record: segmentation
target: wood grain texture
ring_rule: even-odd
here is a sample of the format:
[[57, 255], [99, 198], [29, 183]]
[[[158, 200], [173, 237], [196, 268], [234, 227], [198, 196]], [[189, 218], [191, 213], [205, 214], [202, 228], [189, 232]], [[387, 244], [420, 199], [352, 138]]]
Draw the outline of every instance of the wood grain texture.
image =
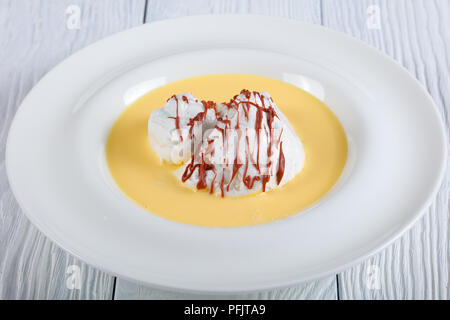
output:
[[[5, 149], [7, 134], [14, 114], [25, 95], [46, 72], [67, 56], [81, 48], [105, 36], [142, 23], [145, 0], [102, 0], [90, 1], [68, 0], [0, 0], [0, 197], [0, 299], [112, 299], [113, 277], [88, 266], [55, 245], [31, 225], [18, 206], [10, 190], [5, 171]], [[70, 5], [77, 5], [80, 10], [80, 29], [67, 29], [67, 20], [71, 14], [65, 12]], [[71, 264], [79, 267], [81, 288], [69, 290], [66, 285], [66, 281], [73, 273], [65, 273]]]
[[[6, 178], [4, 156], [7, 133], [13, 116], [23, 97], [48, 70], [68, 55], [94, 41], [110, 34], [143, 23], [145, 0], [0, 0], [0, 299], [108, 299], [112, 297], [114, 278], [88, 266], [56, 246], [30, 224], [19, 208], [10, 190]], [[449, 108], [450, 102], [450, 0], [257, 0], [253, 1], [241, 0], [147, 0], [146, 22], [188, 15], [215, 13], [250, 13], [287, 17], [318, 24], [322, 22], [326, 26], [349, 34], [378, 48], [405, 66], [431, 93], [448, 129], [450, 124]], [[341, 299], [450, 299], [449, 276], [449, 173], [448, 173], [435, 201], [421, 221], [409, 232], [387, 249], [358, 266], [338, 275], [339, 295]], [[252, 294], [219, 296], [214, 298], [232, 299], [336, 299], [336, 277], [329, 277], [290, 288]], [[115, 299], [201, 299], [207, 297], [153, 289], [117, 278]], [[78, 265], [81, 270], [81, 290], [70, 290], [66, 288], [67, 268], [71, 265]], [[81, 8], [81, 29], [70, 30], [66, 28], [68, 6], [75, 4]], [[370, 265], [379, 269], [380, 289], [371, 289], [367, 287]], [[367, 11], [370, 6], [379, 6], [381, 29], [368, 29], [367, 20], [373, 13], [374, 7]]]
[[335, 276], [327, 277], [323, 279], [302, 284], [297, 286], [281, 289], [244, 294], [211, 295], [183, 293], [172, 291], [156, 289], [137, 284], [133, 282], [118, 278], [115, 293], [115, 299], [120, 300], [127, 300], [131, 299], [136, 300], [152, 299], [157, 300], [163, 300], [174, 299], [172, 300], [187, 299], [197, 300], [208, 299], [235, 300], [239, 299], [248, 300], [283, 300], [318, 299], [335, 300], [337, 293]]
[[[320, 2], [315, 0], [295, 0], [269, 1], [265, 0], [249, 1], [229, 1], [203, 0], [189, 1], [167, 0], [149, 0], [147, 8], [146, 22], [179, 17], [188, 15], [207, 14], [212, 13], [217, 14], [246, 13], [279, 16], [320, 24], [321, 20], [320, 13]], [[302, 284], [296, 287], [242, 295], [223, 295], [211, 297], [218, 299], [337, 299], [337, 291], [335, 277], [331, 276], [320, 280]], [[166, 291], [151, 288], [121, 279], [117, 279], [115, 299], [197, 299], [212, 298], [209, 296]]]
[[[399, 62], [426, 87], [431, 94], [445, 122], [448, 134], [449, 123], [450, 93], [450, 0], [362, 0], [358, 1], [344, 0], [323, 0], [323, 21], [325, 26], [344, 32], [376, 47]], [[339, 275], [340, 299], [450, 299], [450, 288], [448, 287], [450, 254], [449, 249], [449, 176], [448, 171], [444, 182], [434, 202], [419, 223], [387, 249], [358, 266]], [[379, 290], [375, 286], [367, 285], [370, 280], [375, 280], [369, 272], [372, 265], [379, 269]], [[380, 29], [367, 27], [367, 19], [373, 19], [376, 10], [380, 13]], [[373, 20], [369, 20], [369, 26], [374, 27]]]
[[207, 14], [255, 14], [284, 17], [317, 24], [321, 24], [321, 17], [320, 15], [321, 9], [319, 0], [192, 0], [188, 1], [172, 0], [148, 0], [146, 22], [151, 22], [164, 19], [168, 19], [185, 16]]

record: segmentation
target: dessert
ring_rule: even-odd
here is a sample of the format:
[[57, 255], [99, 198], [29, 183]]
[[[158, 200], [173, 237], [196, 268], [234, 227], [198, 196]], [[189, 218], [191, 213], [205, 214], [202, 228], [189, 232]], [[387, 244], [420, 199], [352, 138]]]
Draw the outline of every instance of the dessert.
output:
[[[299, 88], [284, 82], [259, 76], [240, 74], [218, 74], [195, 77], [169, 83], [153, 90], [128, 106], [113, 124], [107, 139], [105, 154], [108, 167], [114, 182], [112, 186], [144, 210], [159, 217], [181, 223], [207, 227], [238, 227], [266, 223], [293, 215], [315, 204], [326, 195], [340, 177], [347, 158], [347, 140], [342, 125], [330, 109], [322, 102]], [[263, 171], [259, 172], [254, 164], [258, 162], [254, 155], [240, 158], [242, 163], [229, 189], [224, 179], [224, 194], [222, 198], [220, 186], [220, 172], [227, 164], [231, 173], [234, 166], [234, 156], [230, 155], [224, 163], [214, 162], [214, 168], [218, 174], [211, 188], [214, 177], [205, 177], [205, 185], [197, 189], [199, 165], [188, 179], [183, 182], [183, 173], [190, 172], [192, 155], [208, 154], [205, 148], [195, 149], [194, 142], [188, 140], [190, 126], [185, 123], [208, 108], [205, 118], [201, 123], [202, 135], [192, 134], [202, 138], [197, 145], [205, 147], [208, 137], [215, 138], [217, 144], [213, 149], [218, 151], [223, 143], [219, 128], [223, 129], [225, 125], [218, 118], [230, 120], [230, 127], [236, 126], [232, 109], [228, 111], [222, 101], [227, 103], [237, 94], [239, 99], [242, 88], [249, 89], [251, 101], [259, 101], [253, 92], [259, 93], [266, 92], [263, 96], [265, 107], [269, 106], [268, 99], [278, 117], [272, 125], [273, 130], [284, 129], [278, 145], [279, 132], [274, 134], [272, 174], [263, 193], [261, 178]], [[262, 125], [259, 166], [262, 171], [268, 147], [264, 142], [268, 126]], [[278, 185], [277, 174], [281, 150], [285, 159], [285, 169]], [[256, 116], [250, 116], [247, 124], [239, 123], [240, 128], [254, 129]], [[244, 178], [245, 163], [248, 158], [248, 171], [245, 176], [260, 177], [251, 187], [250, 178]], [[255, 134], [248, 132], [250, 148], [254, 152]], [[211, 103], [205, 107], [202, 101], [217, 101], [214, 109]], [[176, 100], [172, 98], [175, 93], [178, 100], [178, 121], [176, 111]], [[266, 124], [268, 119], [263, 112], [261, 123]], [[233, 183], [239, 183], [240, 188], [234, 188]], [[149, 124], [156, 127], [149, 130]], [[216, 151], [219, 155], [228, 153]], [[152, 118], [160, 112], [160, 117]], [[189, 106], [184, 105], [186, 98]], [[193, 131], [200, 128], [194, 126]], [[170, 108], [162, 111], [166, 106]], [[287, 147], [290, 142], [293, 146]]]
[[267, 92], [251, 92], [245, 89], [226, 103], [216, 103], [212, 101], [201, 101], [188, 92], [170, 97], [164, 107], [153, 111], [149, 117], [148, 126], [149, 138], [152, 146], [163, 161], [174, 164], [182, 163], [183, 165], [173, 173], [184, 183], [197, 190], [206, 189], [222, 196], [240, 196], [258, 192], [264, 192], [283, 185], [299, 173], [303, 166], [304, 154], [302, 145], [288, 121]]

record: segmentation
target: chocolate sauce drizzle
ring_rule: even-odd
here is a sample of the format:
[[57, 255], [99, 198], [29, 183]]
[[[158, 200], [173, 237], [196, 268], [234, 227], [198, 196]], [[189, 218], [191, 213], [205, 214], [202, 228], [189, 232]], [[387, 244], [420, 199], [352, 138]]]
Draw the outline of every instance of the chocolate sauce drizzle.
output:
[[[262, 191], [266, 192], [266, 185], [270, 178], [269, 174], [272, 162], [269, 160], [266, 172], [262, 172], [260, 165], [260, 136], [263, 125], [263, 114], [266, 113], [267, 125], [270, 131], [264, 130], [269, 141], [267, 152], [268, 159], [272, 156], [273, 144], [279, 145], [278, 166], [276, 173], [277, 186], [281, 183], [285, 169], [285, 158], [283, 153], [281, 137], [283, 130], [277, 138], [273, 137], [273, 120], [278, 117], [272, 105], [265, 106], [264, 97], [258, 92], [254, 92], [244, 89], [240, 93], [246, 97], [247, 101], [241, 101], [237, 99], [238, 95], [234, 96], [229, 102], [224, 104], [227, 108], [236, 110], [237, 114], [237, 122], [234, 129], [238, 129], [238, 133], [237, 146], [233, 163], [232, 177], [225, 187], [225, 168], [223, 168], [219, 186], [220, 186], [221, 196], [224, 197], [225, 191], [229, 192], [230, 187], [239, 170], [243, 165], [239, 158], [239, 145], [242, 133], [239, 126], [239, 107], [240, 105], [248, 122], [251, 107], [256, 107], [255, 133], [256, 132], [257, 147], [256, 160], [250, 149], [249, 137], [246, 130], [245, 142], [247, 145], [245, 159], [245, 167], [242, 179], [243, 184], [250, 190], [254, 187], [256, 181], [261, 181], [262, 185]], [[214, 176], [210, 186], [210, 193], [214, 193], [214, 184], [217, 178], [218, 174], [216, 166], [208, 162], [202, 153], [200, 163], [195, 164], [193, 155], [182, 176], [182, 182], [186, 182], [194, 173], [197, 169], [199, 179], [196, 187], [198, 190], [207, 188], [206, 176], [208, 171], [212, 170]], [[208, 110], [214, 110], [217, 121], [224, 124], [226, 128], [221, 128], [217, 126], [215, 128], [221, 131], [224, 145], [227, 130], [231, 129], [231, 121], [220, 117], [218, 112], [216, 103], [212, 101], [201, 101], [204, 107], [204, 111], [200, 112], [188, 121], [187, 125], [189, 128], [189, 136], [192, 140], [194, 127], [197, 122], [202, 123], [206, 118]], [[179, 105], [177, 97], [174, 94], [169, 100], [174, 98], [176, 102], [176, 116], [168, 118], [175, 119], [175, 123], [176, 127], [179, 132], [181, 141], [183, 141], [180, 128], [180, 122], [178, 109]], [[254, 166], [259, 174], [254, 176], [247, 175], [250, 164]], [[252, 94], [261, 101], [261, 105], [250, 101]], [[189, 103], [188, 98], [182, 95], [182, 101]], [[213, 140], [207, 142], [212, 144]], [[269, 99], [273, 104], [273, 99]]]

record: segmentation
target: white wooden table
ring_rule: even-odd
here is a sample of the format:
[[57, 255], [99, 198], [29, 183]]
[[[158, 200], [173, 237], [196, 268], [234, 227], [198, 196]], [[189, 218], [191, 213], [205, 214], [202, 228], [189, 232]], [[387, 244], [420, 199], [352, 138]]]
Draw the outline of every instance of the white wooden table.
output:
[[[118, 278], [91, 267], [62, 250], [31, 225], [18, 206], [10, 190], [5, 171], [5, 146], [9, 127], [20, 102], [37, 81], [56, 64], [77, 50], [99, 39], [122, 30], [158, 20], [196, 14], [249, 13], [286, 17], [323, 25], [351, 35], [378, 48], [404, 65], [431, 93], [448, 129], [450, 117], [450, 0], [211, 0], [0, 0], [0, 299], [153, 299], [204, 298], [204, 296], [156, 290]], [[280, 299], [450, 299], [449, 276], [449, 173], [435, 201], [420, 221], [410, 231], [388, 248], [365, 262], [339, 274], [290, 288], [244, 295], [222, 296], [215, 298]]]

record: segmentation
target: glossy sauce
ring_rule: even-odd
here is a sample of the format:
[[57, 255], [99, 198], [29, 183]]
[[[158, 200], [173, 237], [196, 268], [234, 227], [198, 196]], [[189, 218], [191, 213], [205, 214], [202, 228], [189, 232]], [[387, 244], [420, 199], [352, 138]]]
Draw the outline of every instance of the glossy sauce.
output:
[[[333, 113], [321, 102], [301, 89], [283, 82], [263, 77], [238, 74], [226, 74], [196, 77], [174, 82], [152, 91], [127, 108], [113, 126], [107, 141], [106, 152], [107, 161], [112, 175], [118, 185], [126, 195], [148, 211], [165, 218], [183, 223], [205, 226], [227, 227], [259, 224], [283, 218], [296, 213], [312, 205], [328, 192], [340, 176], [347, 158], [347, 141], [343, 128]], [[220, 197], [228, 187], [221, 182], [219, 195], [213, 195], [200, 180], [196, 191], [183, 186], [172, 173], [176, 166], [161, 163], [149, 142], [147, 132], [147, 121], [152, 110], [164, 106], [168, 97], [185, 92], [190, 92], [200, 100], [225, 102], [245, 88], [252, 91], [267, 91], [290, 122], [302, 142], [306, 157], [303, 170], [289, 182], [281, 187], [271, 191], [242, 197]], [[280, 152], [276, 178], [282, 180], [284, 169], [284, 155]], [[244, 175], [244, 182], [249, 188], [259, 176], [251, 177]], [[191, 173], [191, 169], [185, 171], [186, 177]], [[201, 170], [207, 169], [201, 166], [196, 169]], [[235, 162], [234, 166], [241, 166]]]

